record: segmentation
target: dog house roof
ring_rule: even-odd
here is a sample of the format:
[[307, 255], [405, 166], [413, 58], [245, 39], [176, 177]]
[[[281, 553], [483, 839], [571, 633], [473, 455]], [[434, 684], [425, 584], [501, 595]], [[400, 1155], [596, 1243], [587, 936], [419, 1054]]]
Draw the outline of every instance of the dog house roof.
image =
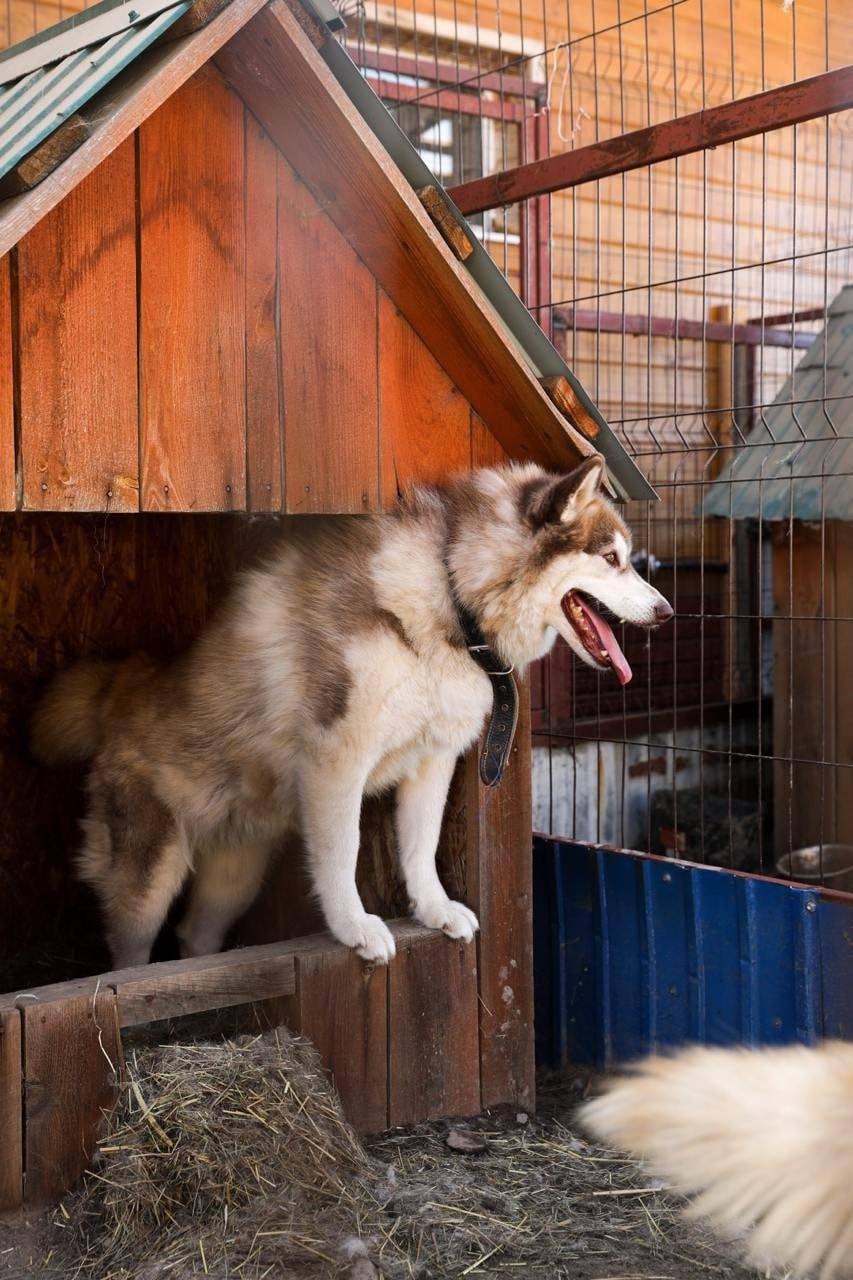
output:
[[[307, 114], [331, 96], [337, 101], [320, 126], [331, 147], [326, 155], [305, 153], [306, 172], [319, 188], [332, 172], [344, 182], [330, 202], [331, 217], [346, 220], [346, 232], [359, 246], [382, 235], [419, 241], [421, 294], [434, 293], [435, 326], [468, 330], [488, 379], [502, 388], [507, 409], [499, 437], [512, 456], [530, 456], [562, 468], [597, 450], [605, 457], [614, 491], [619, 498], [654, 498], [654, 492], [584, 390], [337, 40], [330, 36], [342, 19], [326, 0], [306, 0], [307, 12], [294, 0], [230, 0], [180, 0], [107, 0], [2, 53], [0, 65], [0, 258], [204, 63], [212, 59], [274, 137], [275, 94], [299, 94]], [[276, 56], [288, 43], [282, 26], [291, 8], [335, 81], [305, 64], [296, 77], [276, 78]], [[470, 252], [464, 263], [453, 256], [412, 194], [434, 188], [449, 218], [468, 239]], [[346, 133], [346, 164], [352, 165], [348, 182], [335, 134], [341, 120]], [[363, 163], [372, 190], [357, 192], [356, 174]], [[375, 218], [384, 199], [398, 206], [387, 218]], [[463, 392], [465, 379], [447, 365]], [[228, 43], [242, 32], [239, 52]]]
[[828, 308], [826, 324], [775, 398], [705, 495], [704, 514], [741, 518], [820, 520], [825, 519], [853, 520], [853, 284], [843, 288]]

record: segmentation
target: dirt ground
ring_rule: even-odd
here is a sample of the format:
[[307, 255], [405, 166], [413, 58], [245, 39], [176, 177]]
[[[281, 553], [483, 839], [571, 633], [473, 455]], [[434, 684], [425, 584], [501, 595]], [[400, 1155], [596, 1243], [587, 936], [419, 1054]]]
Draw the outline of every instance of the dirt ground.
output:
[[311, 1046], [280, 1031], [277, 1035], [143, 1050], [127, 1059], [130, 1082], [92, 1174], [51, 1216], [0, 1224], [0, 1276], [38, 1280], [181, 1280], [192, 1275], [241, 1280], [326, 1276], [360, 1280], [447, 1280], [451, 1277], [519, 1277], [542, 1280], [753, 1280], [760, 1274], [737, 1263], [737, 1252], [682, 1216], [682, 1202], [650, 1180], [639, 1164], [588, 1143], [573, 1124], [573, 1109], [595, 1083], [581, 1072], [542, 1081], [536, 1116], [504, 1110], [463, 1121], [430, 1123], [359, 1141], [345, 1123]]

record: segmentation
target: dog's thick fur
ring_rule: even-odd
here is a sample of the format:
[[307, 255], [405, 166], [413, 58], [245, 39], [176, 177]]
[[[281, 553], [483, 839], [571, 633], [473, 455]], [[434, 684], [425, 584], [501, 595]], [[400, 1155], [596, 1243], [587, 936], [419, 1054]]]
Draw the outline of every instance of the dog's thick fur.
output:
[[453, 596], [469, 608], [501, 659], [521, 670], [563, 635], [583, 660], [595, 665], [559, 606], [568, 589], [588, 590], [623, 619], [648, 627], [666, 619], [672, 609], [631, 567], [629, 532], [601, 490], [602, 462], [596, 456], [568, 476], [551, 476], [535, 466], [478, 471], [439, 488], [417, 489], [388, 516], [336, 518], [310, 522], [286, 541], [266, 566], [243, 576], [226, 608], [187, 654], [166, 668], [139, 657], [119, 664], [83, 664], [59, 676], [35, 714], [33, 749], [48, 764], [91, 760], [80, 872], [100, 898], [115, 965], [143, 964], [172, 901], [192, 876], [188, 912], [178, 930], [186, 956], [219, 950], [228, 929], [258, 893], [273, 848], [298, 824], [305, 839], [313, 882], [329, 927], [336, 937], [368, 959], [383, 961], [394, 955], [394, 939], [382, 920], [365, 912], [354, 883], [362, 796], [397, 787], [397, 850], [415, 918], [455, 938], [472, 939], [478, 923], [471, 909], [448, 899], [435, 871], [435, 854], [445, 800], [456, 758], [476, 740], [491, 705], [491, 684], [467, 651]]
[[581, 1123], [600, 1138], [647, 1158], [651, 1170], [695, 1198], [692, 1212], [708, 1218], [729, 1235], [747, 1233], [750, 1260], [825, 1277], [853, 1276], [853, 1045], [833, 1042], [814, 1049], [799, 1046], [755, 1051], [693, 1048], [669, 1058], [653, 1058], [639, 1065], [634, 1076], [619, 1082], [580, 1110]]

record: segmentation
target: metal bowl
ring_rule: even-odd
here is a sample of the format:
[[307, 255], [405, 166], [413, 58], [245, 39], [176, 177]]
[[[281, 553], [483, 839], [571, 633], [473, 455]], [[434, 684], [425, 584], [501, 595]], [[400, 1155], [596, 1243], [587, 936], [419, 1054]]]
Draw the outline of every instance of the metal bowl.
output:
[[776, 863], [776, 873], [786, 878], [809, 884], [822, 884], [827, 888], [853, 893], [853, 845], [828, 843], [799, 849], [778, 859]]

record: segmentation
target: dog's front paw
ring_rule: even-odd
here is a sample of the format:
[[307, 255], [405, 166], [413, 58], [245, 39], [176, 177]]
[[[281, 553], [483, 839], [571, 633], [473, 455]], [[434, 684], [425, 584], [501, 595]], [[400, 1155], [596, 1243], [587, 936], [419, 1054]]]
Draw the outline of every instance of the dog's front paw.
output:
[[429, 928], [441, 930], [451, 938], [471, 942], [479, 928], [479, 922], [473, 911], [463, 904], [446, 898], [417, 906], [414, 913], [416, 919]]
[[335, 922], [332, 932], [339, 941], [354, 949], [362, 959], [376, 963], [387, 963], [397, 954], [394, 938], [390, 930], [378, 916], [365, 914], [361, 916]]

